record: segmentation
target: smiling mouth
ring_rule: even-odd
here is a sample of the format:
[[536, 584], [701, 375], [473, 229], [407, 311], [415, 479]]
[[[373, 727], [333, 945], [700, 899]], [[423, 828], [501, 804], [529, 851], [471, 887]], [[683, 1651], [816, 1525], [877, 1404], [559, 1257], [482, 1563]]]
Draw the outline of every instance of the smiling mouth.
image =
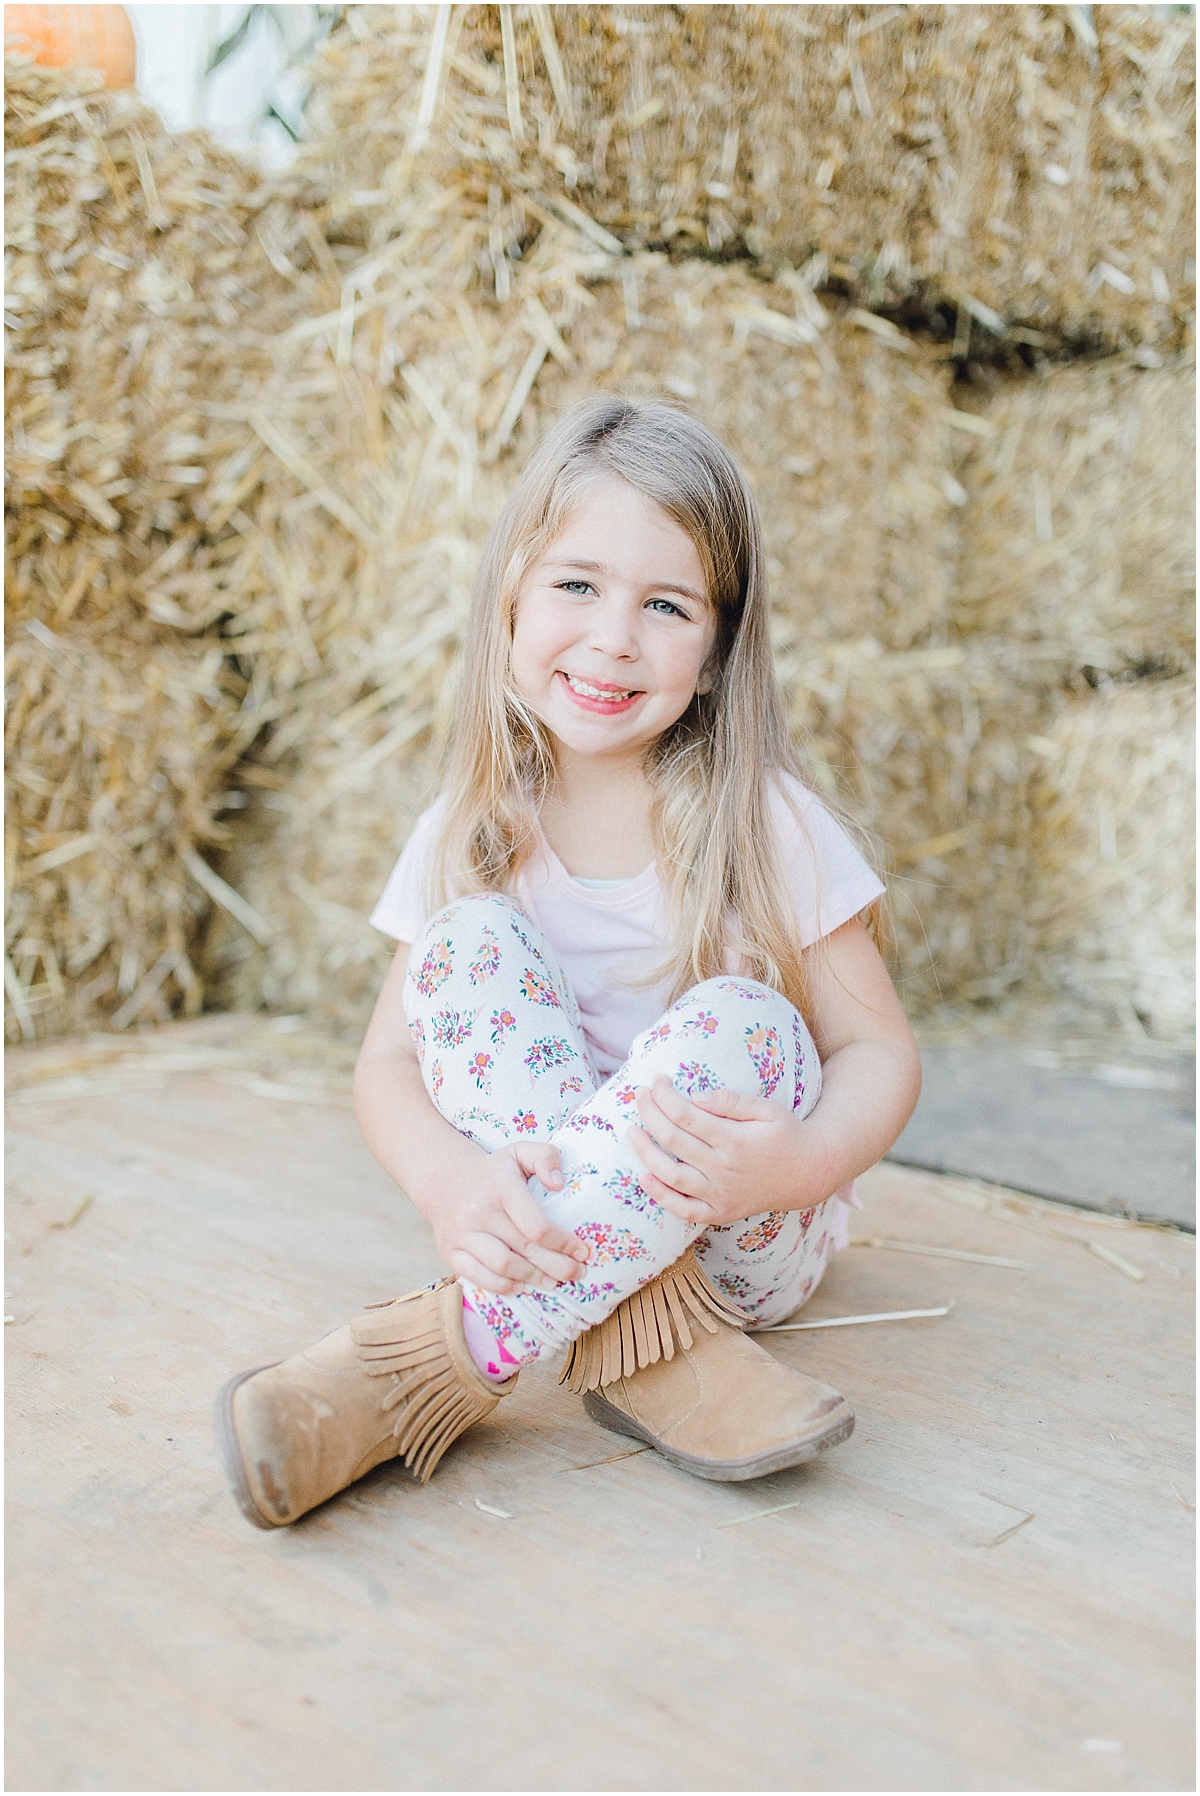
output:
[[563, 672], [561, 676], [573, 694], [588, 701], [609, 705], [621, 705], [629, 702], [641, 695], [639, 689], [620, 689], [613, 687], [601, 687]]

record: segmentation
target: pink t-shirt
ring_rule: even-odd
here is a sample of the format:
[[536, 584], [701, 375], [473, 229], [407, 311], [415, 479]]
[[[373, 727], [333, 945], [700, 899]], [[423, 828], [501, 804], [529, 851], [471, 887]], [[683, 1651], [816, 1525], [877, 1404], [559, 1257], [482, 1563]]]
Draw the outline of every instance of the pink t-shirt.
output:
[[[670, 979], [643, 986], [629, 981], [660, 967], [667, 954], [667, 910], [654, 863], [633, 879], [605, 890], [587, 886], [571, 877], [544, 839], [539, 854], [521, 870], [514, 894], [541, 928], [577, 998], [595, 1069], [605, 1079], [622, 1064], [635, 1037], [659, 1018], [669, 1003]], [[796, 807], [795, 813], [779, 790], [772, 795], [771, 808], [803, 948], [809, 946], [863, 911], [885, 890], [873, 871], [815, 795], [789, 776], [783, 782]], [[381, 932], [411, 945], [433, 912], [428, 895], [430, 860], [442, 819], [442, 799], [421, 815], [370, 919]]]

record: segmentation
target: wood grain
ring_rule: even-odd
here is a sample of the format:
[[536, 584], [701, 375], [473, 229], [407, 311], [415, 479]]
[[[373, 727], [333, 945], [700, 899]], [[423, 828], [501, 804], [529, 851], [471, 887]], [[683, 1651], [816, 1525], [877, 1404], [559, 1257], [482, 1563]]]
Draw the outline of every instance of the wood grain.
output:
[[863, 1181], [870, 1232], [1028, 1260], [1031, 1272], [849, 1249], [809, 1306], [812, 1317], [957, 1304], [939, 1320], [771, 1337], [769, 1351], [845, 1389], [859, 1413], [856, 1435], [822, 1461], [742, 1486], [705, 1485], [594, 1427], [545, 1366], [524, 1375], [516, 1395], [454, 1449], [425, 1490], [392, 1465], [285, 1533], [257, 1535], [227, 1496], [209, 1437], [208, 1406], [226, 1375], [295, 1349], [366, 1302], [425, 1281], [440, 1270], [427, 1228], [371, 1161], [345, 1108], [270, 1099], [218, 1072], [165, 1073], [149, 1088], [23, 1101], [9, 1133], [9, 1788], [32, 1790], [1159, 1790], [1192, 1787], [1190, 1384], [1193, 1240], [1137, 1228], [1110, 1239], [1146, 1276], [1136, 1285], [1087, 1252], [1088, 1220], [1021, 1225], [947, 1201], [938, 1178], [884, 1165]]

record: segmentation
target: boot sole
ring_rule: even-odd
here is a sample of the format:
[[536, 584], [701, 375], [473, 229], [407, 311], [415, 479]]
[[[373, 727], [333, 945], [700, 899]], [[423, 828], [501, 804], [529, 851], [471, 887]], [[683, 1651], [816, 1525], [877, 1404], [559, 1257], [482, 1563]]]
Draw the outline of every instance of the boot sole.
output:
[[855, 1426], [854, 1412], [847, 1407], [839, 1414], [835, 1414], [821, 1431], [798, 1441], [738, 1460], [708, 1460], [677, 1451], [606, 1400], [599, 1391], [584, 1394], [583, 1401], [587, 1414], [604, 1429], [641, 1441], [679, 1468], [691, 1474], [711, 1481], [732, 1482], [754, 1479], [807, 1461], [849, 1437]]
[[272, 1530], [290, 1524], [266, 1517], [254, 1501], [245, 1472], [243, 1458], [232, 1416], [232, 1399], [237, 1390], [246, 1380], [271, 1367], [267, 1365], [251, 1369], [233, 1377], [219, 1391], [214, 1405], [213, 1424], [220, 1457], [233, 1495], [246, 1519], [261, 1529]]

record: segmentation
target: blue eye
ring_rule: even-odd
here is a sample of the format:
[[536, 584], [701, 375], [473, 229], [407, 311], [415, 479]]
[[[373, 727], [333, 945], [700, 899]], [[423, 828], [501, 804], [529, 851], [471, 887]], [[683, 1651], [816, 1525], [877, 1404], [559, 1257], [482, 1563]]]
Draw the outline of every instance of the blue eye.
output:
[[559, 590], [567, 591], [573, 594], [581, 594], [595, 591], [594, 587], [586, 580], [580, 579], [576, 580], [567, 580], [556, 583]]
[[660, 614], [677, 616], [687, 619], [687, 614], [679, 606], [664, 598], [658, 598], [649, 602], [649, 608], [662, 608]]

